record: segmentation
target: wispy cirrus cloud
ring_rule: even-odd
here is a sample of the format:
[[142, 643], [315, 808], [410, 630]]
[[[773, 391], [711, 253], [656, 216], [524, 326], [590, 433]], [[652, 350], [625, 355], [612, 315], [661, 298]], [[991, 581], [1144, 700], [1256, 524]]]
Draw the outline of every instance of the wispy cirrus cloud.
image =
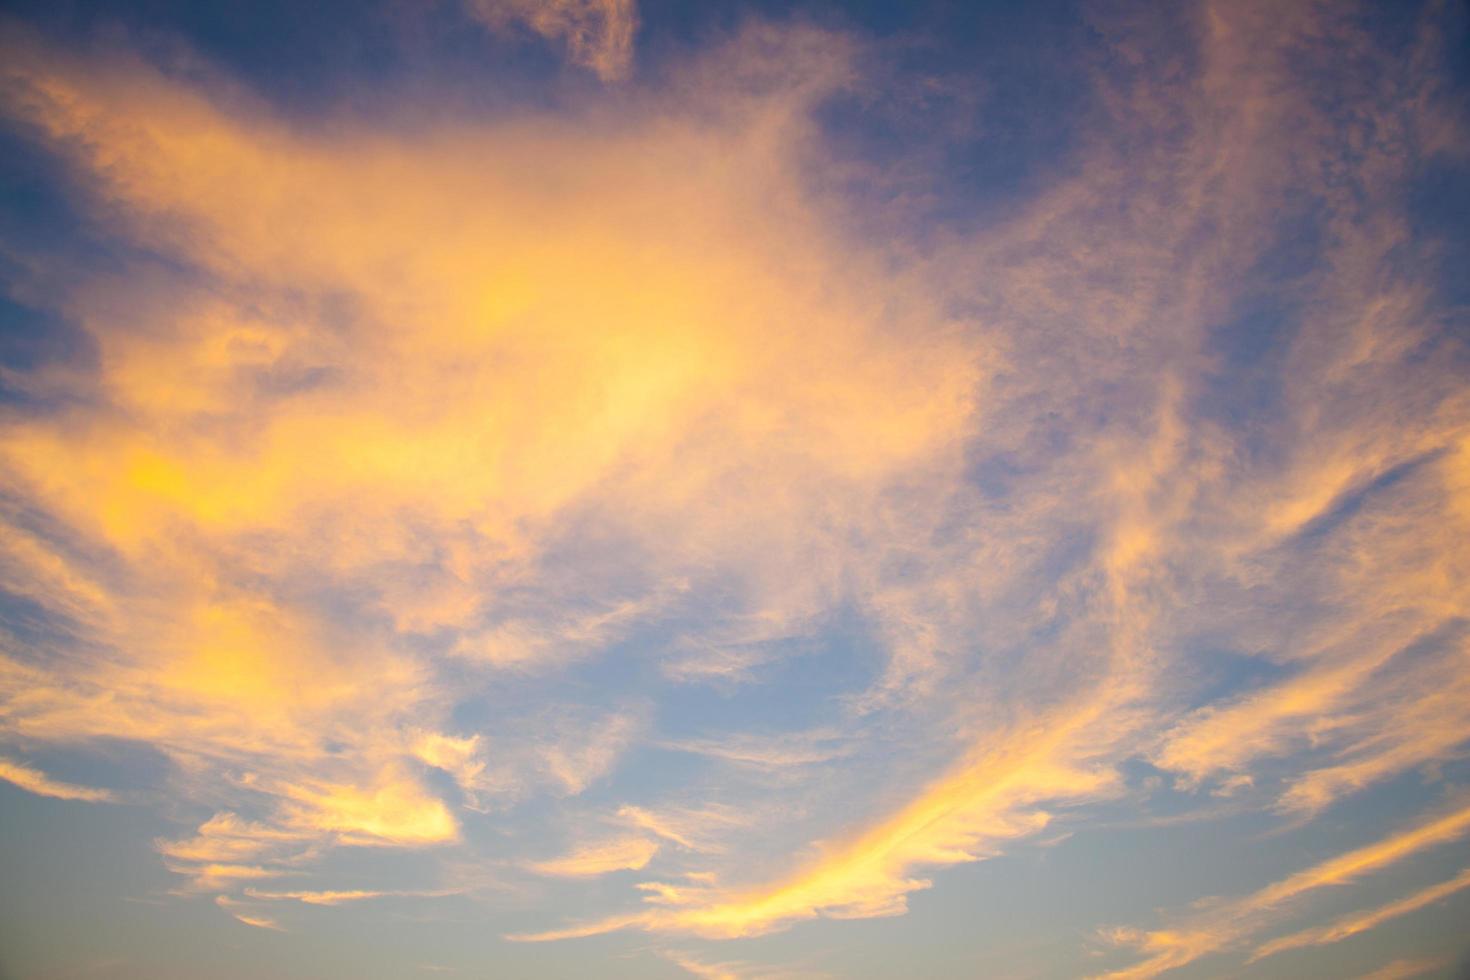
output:
[[526, 866], [536, 873], [557, 877], [594, 877], [618, 871], [643, 869], [658, 851], [658, 843], [643, 837], [623, 837], [616, 839], [583, 844], [564, 856], [530, 863]]
[[[1090, 14], [1089, 115], [1070, 159], [994, 220], [920, 222], [898, 179], [869, 174], [855, 191], [825, 112], [834, 99], [881, 100], [864, 73], [883, 48], [840, 31], [759, 21], [649, 80], [560, 109], [425, 114], [411, 97], [374, 115], [288, 113], [211, 72], [105, 47], [71, 50], [12, 29], [3, 41], [5, 114], [68, 170], [78, 204], [118, 253], [112, 264], [42, 255], [21, 262], [16, 294], [75, 323], [97, 355], [5, 378], [44, 408], [6, 413], [0, 426], [0, 587], [39, 612], [0, 641], [0, 735], [19, 752], [117, 739], [153, 748], [171, 764], [168, 792], [198, 831], [155, 842], [167, 866], [249, 925], [272, 900], [331, 906], [438, 890], [336, 879], [342, 852], [408, 851], [428, 873], [443, 852], [569, 889], [596, 883], [607, 906], [568, 923], [555, 909], [511, 938], [547, 941], [625, 929], [713, 938], [759, 937], [810, 920], [897, 916], [939, 874], [1164, 789], [1212, 814], [1218, 796], [1304, 825], [1356, 794], [1461, 757], [1466, 743], [1470, 410], [1463, 356], [1407, 200], [1418, 168], [1468, 144], [1435, 87], [1441, 16], [1426, 7], [1402, 58], [1347, 6], [1202, 2], [1148, 27], [1119, 9]], [[1185, 928], [1114, 933], [1149, 957], [1124, 975], [1149, 975], [1254, 941], [1264, 911], [1462, 833], [1445, 817], [1185, 921]], [[523, 24], [608, 81], [629, 78], [636, 19], [631, 3], [472, 4], [492, 30]], [[740, 976], [745, 960], [688, 956], [686, 970]], [[1398, 916], [1450, 894], [1442, 882], [1382, 908]], [[1368, 914], [1298, 933], [1306, 946], [1377, 919]], [[18, 766], [22, 788], [88, 793]], [[288, 891], [267, 879], [313, 875]]]
[[332, 906], [381, 898], [406, 897], [441, 897], [452, 892], [440, 891], [416, 891], [400, 890], [392, 891], [372, 890], [270, 891], [247, 887], [243, 892], [250, 898], [268, 901], [292, 900], [311, 905]]
[[1470, 886], [1470, 870], [1462, 870], [1458, 875], [1371, 910], [1342, 917], [1325, 926], [1304, 930], [1263, 943], [1252, 955], [1253, 961], [1288, 950], [1337, 942], [1368, 931], [1383, 923], [1426, 907]]
[[115, 802], [115, 797], [111, 790], [82, 786], [53, 779], [41, 771], [5, 758], [0, 758], [0, 778], [34, 794], [61, 799], [95, 802]]
[[[1149, 954], [1145, 961], [1102, 975], [1119, 979], [1152, 977], [1229, 948], [1272, 926], [1296, 901], [1320, 889], [1350, 884], [1357, 878], [1376, 872], [1423, 851], [1457, 841], [1470, 831], [1470, 809], [1461, 805], [1411, 828], [1324, 861], [1264, 887], [1248, 896], [1212, 907], [1165, 929], [1146, 931], [1125, 928], [1108, 931], [1107, 938], [1116, 944], [1131, 946]], [[1434, 889], [1407, 898], [1401, 903], [1342, 923], [1337, 931], [1331, 926], [1298, 934], [1262, 945], [1256, 952], [1256, 959], [1293, 946], [1342, 938], [1423, 906], [1452, 892], [1440, 886], [1437, 895]]]
[[514, 24], [520, 24], [550, 40], [564, 43], [570, 61], [593, 71], [604, 81], [617, 81], [629, 74], [634, 54], [634, 40], [638, 25], [636, 0], [466, 0], [466, 5], [473, 16], [495, 30], [503, 30]]
[[1408, 978], [1420, 976], [1445, 967], [1449, 964], [1442, 960], [1422, 959], [1401, 959], [1392, 961], [1379, 968], [1362, 975], [1358, 980], [1404, 980]]
[[1093, 718], [1075, 714], [1066, 722], [1060, 715], [1011, 734], [1009, 742], [989, 747], [931, 786], [893, 816], [848, 841], [829, 846], [829, 854], [785, 880], [758, 888], [699, 887], [654, 890], [649, 897], [665, 907], [568, 928], [510, 937], [524, 941], [545, 941], [634, 927], [657, 931], [686, 931], [713, 937], [756, 936], [813, 917], [856, 918], [903, 914], [908, 893], [929, 887], [930, 881], [913, 876], [917, 869], [978, 860], [1004, 843], [1040, 831], [1051, 819], [1040, 803], [1095, 798], [1113, 789], [1113, 776], [1105, 769], [1073, 768], [1084, 754], [1072, 740], [1082, 740], [1100, 712], [1094, 707]]
[[242, 923], [253, 927], [275, 931], [286, 931], [276, 920], [255, 912], [254, 907], [251, 903], [239, 901], [220, 894], [215, 900], [217, 905], [230, 914], [233, 918]]

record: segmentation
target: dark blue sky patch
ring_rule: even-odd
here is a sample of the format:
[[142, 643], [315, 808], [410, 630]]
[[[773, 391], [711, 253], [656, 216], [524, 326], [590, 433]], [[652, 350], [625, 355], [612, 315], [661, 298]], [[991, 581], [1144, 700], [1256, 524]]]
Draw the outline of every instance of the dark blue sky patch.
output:
[[[94, 338], [80, 327], [58, 315], [33, 309], [0, 295], [0, 368], [22, 374], [59, 366], [95, 367], [97, 360], [97, 348]], [[5, 390], [0, 380], [0, 391]], [[23, 397], [20, 392], [15, 397]]]
[[1436, 306], [1446, 310], [1447, 326], [1463, 343], [1470, 344], [1470, 270], [1470, 200], [1470, 159], [1457, 159], [1446, 156], [1428, 160], [1410, 185], [1408, 215], [1415, 241], [1420, 244], [1437, 273], [1427, 278], [1436, 292]]
[[1396, 465], [1374, 477], [1365, 484], [1346, 490], [1322, 513], [1314, 518], [1299, 531], [1291, 544], [1308, 545], [1325, 540], [1365, 509], [1373, 505], [1379, 497], [1412, 478], [1426, 466], [1442, 456], [1444, 451], [1437, 450], [1421, 454]]
[[[1073, 169], [1080, 122], [1094, 106], [1085, 73], [1090, 59], [1083, 47], [1096, 39], [1078, 25], [1075, 3], [1054, 2], [1028, 5], [1010, 3], [942, 4], [915, 16], [913, 23], [885, 36], [864, 63], [864, 82], [824, 104], [818, 115], [836, 159], [851, 161], [844, 186], [859, 219], [872, 207], [899, 209], [909, 230], [916, 217], [930, 232], [998, 223], [1018, 214], [1039, 191]], [[848, 13], [865, 25], [867, 9]]]

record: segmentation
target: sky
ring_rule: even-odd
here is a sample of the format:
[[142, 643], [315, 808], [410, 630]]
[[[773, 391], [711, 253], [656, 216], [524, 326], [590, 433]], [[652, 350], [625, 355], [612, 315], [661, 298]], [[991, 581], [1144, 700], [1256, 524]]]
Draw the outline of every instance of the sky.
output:
[[1470, 7], [1454, 0], [677, 2], [669, 0], [8, 1], [0, 35], [0, 978], [27, 978], [1111, 978], [1470, 976], [1470, 185]]

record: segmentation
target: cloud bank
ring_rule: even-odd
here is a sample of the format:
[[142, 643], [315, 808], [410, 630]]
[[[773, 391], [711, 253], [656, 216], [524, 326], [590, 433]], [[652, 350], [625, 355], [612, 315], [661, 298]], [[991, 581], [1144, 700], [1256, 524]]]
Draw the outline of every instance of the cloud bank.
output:
[[[110, 257], [6, 246], [12, 299], [74, 326], [87, 353], [4, 372], [9, 399], [0, 424], [0, 585], [13, 609], [0, 636], [0, 747], [13, 759], [127, 743], [167, 760], [166, 783], [128, 795], [172, 803], [175, 828], [154, 843], [167, 868], [243, 924], [289, 930], [291, 906], [358, 907], [368, 899], [480, 895], [486, 879], [594, 895], [500, 932], [523, 942], [642, 930], [687, 941], [760, 937], [811, 920], [899, 917], [944, 874], [1123, 807], [1232, 805], [1300, 827], [1412, 772], [1449, 787], [1470, 736], [1470, 398], [1462, 312], [1444, 298], [1438, 241], [1418, 231], [1414, 186], [1430, 166], [1464, 166], [1470, 142], [1442, 82], [1447, 14], [1427, 5], [1394, 47], [1348, 4], [1196, 3], [1156, 22], [1118, 6], [1089, 8], [1088, 112], [1069, 157], [998, 217], [958, 200], [943, 219], [904, 194], [904, 171], [846, 157], [826, 112], [844, 99], [875, 104], [884, 44], [835, 28], [757, 20], [642, 77], [632, 70], [638, 14], [629, 3], [476, 3], [468, 11], [495, 32], [517, 25], [564, 45], [569, 60], [620, 86], [525, 111], [425, 110], [409, 95], [375, 115], [288, 112], [216, 69], [111, 43], [71, 47], [11, 24], [0, 47], [5, 118], [64, 171], [68, 195]], [[1367, 842], [1159, 929], [1111, 928], [1109, 941], [1144, 957], [1105, 975], [1150, 977], [1207, 956], [1326, 947], [1456, 894], [1463, 872], [1338, 920], [1260, 941], [1269, 915], [1464, 836], [1464, 807], [1412, 806], [1395, 834]], [[346, 880], [342, 853], [416, 853], [421, 882]], [[118, 797], [0, 759], [0, 778], [42, 796], [93, 803]], [[744, 959], [663, 951], [693, 975], [746, 976]]]

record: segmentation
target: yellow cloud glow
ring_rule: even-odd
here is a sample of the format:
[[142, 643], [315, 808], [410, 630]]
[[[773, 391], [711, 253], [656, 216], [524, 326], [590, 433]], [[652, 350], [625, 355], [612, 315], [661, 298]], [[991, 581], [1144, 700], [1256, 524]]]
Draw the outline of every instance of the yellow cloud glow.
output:
[[721, 937], [755, 936], [812, 917], [860, 918], [904, 913], [907, 893], [929, 887], [929, 881], [914, 876], [915, 869], [979, 860], [1002, 842], [1035, 833], [1048, 825], [1049, 814], [1035, 807], [1043, 801], [1069, 801], [1105, 795], [1114, 785], [1112, 773], [1078, 764], [1088, 755], [1082, 746], [1102, 712], [1102, 704], [1074, 707], [983, 744], [968, 760], [887, 819], [845, 843], [831, 847], [828, 855], [789, 879], [768, 887], [733, 893], [706, 887], [649, 886], [649, 897], [668, 907], [569, 928], [509, 937], [525, 941], [541, 941], [589, 935], [629, 927]]
[[[192, 771], [245, 763], [251, 789], [274, 799], [266, 821], [162, 848], [176, 860], [234, 860], [274, 852], [276, 834], [359, 845], [423, 846], [459, 840], [459, 822], [414, 766], [447, 771], [477, 808], [513, 777], [490, 773], [483, 742], [424, 725], [416, 711], [434, 692], [434, 671], [391, 642], [400, 633], [456, 632], [454, 655], [489, 668], [531, 670], [605, 641], [680, 596], [679, 582], [720, 554], [769, 628], [808, 612], [838, 574], [827, 531], [869, 513], [885, 484], [915, 466], [955, 467], [980, 380], [978, 359], [919, 289], [895, 288], [881, 310], [868, 301], [880, 260], [828, 235], [798, 181], [799, 112], [844, 56], [841, 41], [812, 31], [797, 40], [813, 58], [755, 99], [692, 89], [693, 111], [658, 105], [605, 130], [526, 120], [431, 126], [405, 139], [350, 126], [312, 130], [284, 122], [219, 79], [188, 86], [126, 55], [79, 58], [15, 34], [5, 39], [5, 111], [36, 129], [71, 166], [123, 237], [197, 264], [217, 281], [207, 291], [160, 279], [78, 283], [70, 312], [99, 343], [100, 375], [82, 381], [102, 398], [53, 417], [8, 420], [0, 438], [6, 489], [38, 500], [80, 540], [118, 556], [131, 577], [126, 593], [78, 574], [61, 545], [6, 524], [4, 541], [24, 560], [27, 581], [58, 583], [47, 607], [78, 617], [104, 654], [38, 673], [7, 662], [6, 726], [30, 739], [133, 738], [158, 746]], [[649, 551], [660, 587], [645, 597], [612, 598], [576, 621], [556, 623], [500, 615], [493, 600], [533, 569], [549, 520], [570, 507], [597, 508]], [[567, 4], [497, 11], [567, 40], [575, 56], [609, 78], [623, 70], [632, 7]], [[591, 738], [538, 739], [518, 750], [569, 795], [607, 773], [639, 727], [635, 715], [614, 714]], [[393, 623], [387, 635], [344, 624], [302, 598], [307, 580], [355, 590]], [[309, 296], [350, 296], [361, 317], [337, 318]], [[700, 116], [724, 101], [718, 128]]]

